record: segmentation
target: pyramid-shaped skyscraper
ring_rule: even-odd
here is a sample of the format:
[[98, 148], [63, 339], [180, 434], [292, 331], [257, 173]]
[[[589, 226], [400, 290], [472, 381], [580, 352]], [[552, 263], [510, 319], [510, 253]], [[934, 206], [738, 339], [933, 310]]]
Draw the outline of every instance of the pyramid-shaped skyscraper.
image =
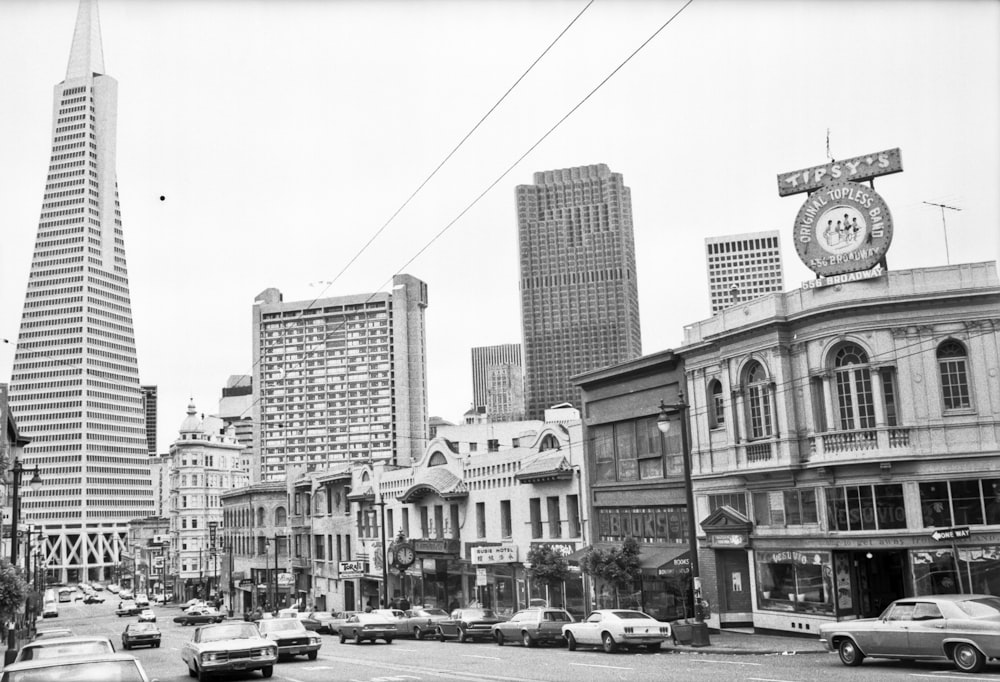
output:
[[105, 73], [96, 0], [81, 0], [65, 80], [54, 87], [51, 157], [25, 299], [10, 388], [10, 403], [22, 432], [32, 440], [24, 450], [25, 467], [39, 467], [43, 487], [37, 491], [22, 488], [21, 523], [42, 527], [44, 557], [56, 579], [65, 582], [107, 579], [122, 562], [128, 521], [153, 514], [152, 488], [116, 176], [117, 81]]

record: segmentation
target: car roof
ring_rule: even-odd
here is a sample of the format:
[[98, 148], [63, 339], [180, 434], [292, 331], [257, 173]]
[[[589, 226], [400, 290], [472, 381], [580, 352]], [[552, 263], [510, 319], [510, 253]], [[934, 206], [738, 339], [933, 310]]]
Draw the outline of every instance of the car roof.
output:
[[110, 637], [94, 635], [92, 636], [72, 636], [48, 638], [41, 640], [35, 640], [24, 645], [25, 647], [50, 646], [55, 646], [61, 644], [81, 642], [111, 642]]
[[95, 655], [67, 656], [49, 659], [39, 659], [9, 664], [3, 668], [3, 673], [22, 670], [28, 670], [38, 668], [44, 668], [68, 664], [92, 663], [110, 661], [132, 661], [141, 666], [137, 658], [127, 654], [117, 652]]

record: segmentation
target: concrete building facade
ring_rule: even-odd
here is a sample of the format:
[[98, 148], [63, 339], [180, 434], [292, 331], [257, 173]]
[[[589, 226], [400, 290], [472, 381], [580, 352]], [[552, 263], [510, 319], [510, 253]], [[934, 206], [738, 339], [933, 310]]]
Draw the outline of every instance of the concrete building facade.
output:
[[404, 466], [420, 454], [426, 442], [428, 425], [425, 316], [427, 284], [409, 275], [396, 275], [391, 291], [298, 302], [283, 302], [279, 291], [270, 288], [258, 296], [253, 307], [253, 386], [260, 398], [252, 403], [255, 451], [254, 481], [284, 480], [289, 465], [301, 465], [310, 470], [321, 470], [339, 462], [355, 459], [377, 459]]
[[474, 408], [485, 407], [488, 421], [517, 421], [524, 418], [525, 405], [523, 369], [520, 344], [502, 344], [493, 346], [477, 347], [472, 348], [473, 403]]
[[783, 271], [780, 244], [780, 232], [776, 230], [705, 238], [706, 259], [711, 308], [713, 315], [728, 307], [772, 293], [779, 293], [784, 290]]

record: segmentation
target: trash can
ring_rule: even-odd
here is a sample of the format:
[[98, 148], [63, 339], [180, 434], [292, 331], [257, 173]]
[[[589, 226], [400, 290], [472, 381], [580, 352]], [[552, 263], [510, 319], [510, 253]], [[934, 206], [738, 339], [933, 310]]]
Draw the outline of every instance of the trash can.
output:
[[710, 645], [709, 633], [707, 623], [687, 620], [689, 621], [680, 621], [672, 623], [672, 633], [675, 644], [694, 646], [698, 647]]

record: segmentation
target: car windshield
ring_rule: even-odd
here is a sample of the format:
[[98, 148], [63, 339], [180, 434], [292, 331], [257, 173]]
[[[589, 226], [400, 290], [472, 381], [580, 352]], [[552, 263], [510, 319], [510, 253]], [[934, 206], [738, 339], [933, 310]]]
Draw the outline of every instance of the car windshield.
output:
[[573, 620], [568, 613], [563, 611], [545, 611], [541, 620], [559, 622], [570, 622]]
[[333, 617], [330, 612], [311, 612], [311, 617], [315, 619], [330, 619]]
[[41, 668], [21, 670], [5, 670], [1, 682], [92, 682], [97, 679], [106, 682], [146, 682], [135, 660], [114, 660], [112, 661], [87, 661], [76, 663], [64, 663]]
[[133, 633], [152, 632], [157, 630], [156, 624], [151, 623], [136, 623], [128, 625], [127, 629], [129, 633]]
[[489, 609], [467, 609], [462, 612], [462, 616], [465, 618], [495, 618], [494, 612]]
[[613, 613], [617, 618], [625, 620], [641, 619], [648, 620], [652, 620], [652, 618], [646, 614], [638, 611], [614, 611]]
[[963, 600], [955, 602], [957, 607], [971, 617], [975, 618], [1000, 616], [1000, 597], [985, 597], [981, 598]]
[[260, 631], [263, 633], [282, 631], [305, 631], [304, 625], [299, 621], [295, 619], [271, 619], [261, 621], [259, 625]]
[[415, 614], [421, 616], [448, 616], [447, 612], [442, 609], [438, 608], [431, 608], [429, 609], [419, 609], [414, 611]]
[[257, 627], [251, 623], [229, 623], [227, 624], [200, 628], [199, 642], [212, 642], [233, 639], [249, 639], [259, 637], [259, 632]]
[[47, 643], [24, 647], [18, 657], [18, 661], [39, 660], [45, 660], [70, 656], [74, 656], [113, 653], [113, 647], [109, 642], [100, 640], [90, 641], [61, 642], [57, 640], [51, 640], [51, 643]]

